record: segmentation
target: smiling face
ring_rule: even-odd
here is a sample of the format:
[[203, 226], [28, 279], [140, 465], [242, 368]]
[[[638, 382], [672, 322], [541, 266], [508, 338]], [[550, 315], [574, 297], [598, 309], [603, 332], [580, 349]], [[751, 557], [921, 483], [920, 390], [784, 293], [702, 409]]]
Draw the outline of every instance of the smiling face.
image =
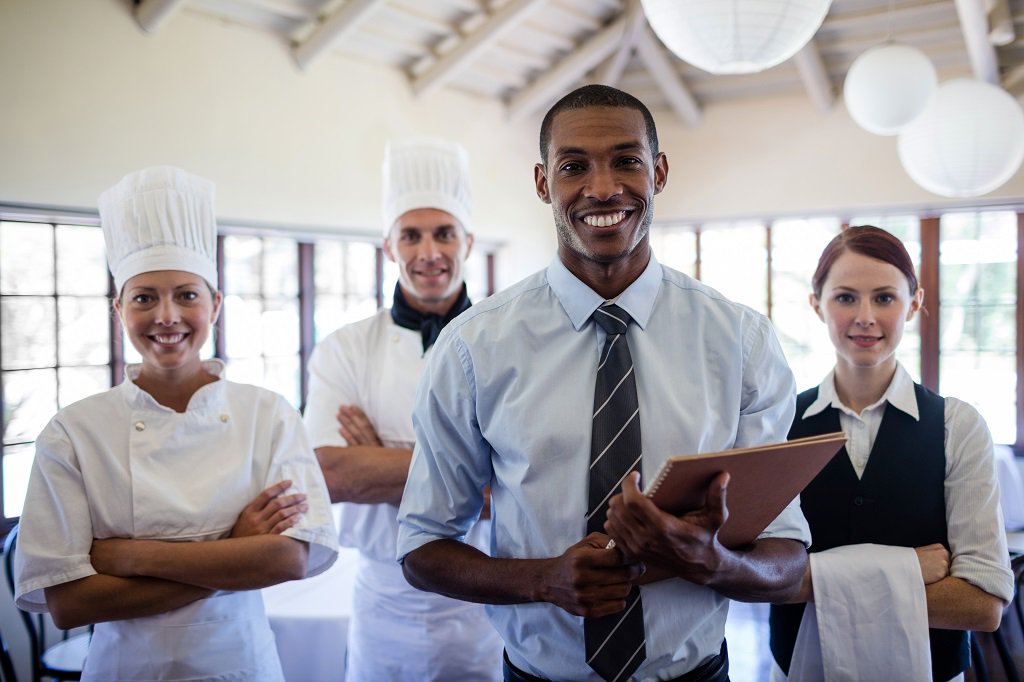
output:
[[172, 375], [182, 377], [201, 370], [200, 350], [209, 336], [211, 326], [218, 316], [222, 295], [217, 291], [214, 295], [204, 279], [195, 274], [179, 271], [153, 271], [134, 276], [125, 283], [120, 299], [114, 303], [130, 341], [142, 356], [142, 374]]
[[630, 107], [602, 107], [563, 110], [553, 119], [546, 163], [535, 166], [535, 181], [538, 197], [551, 204], [558, 237], [560, 258], [568, 269], [602, 295], [619, 293], [640, 274], [649, 261], [648, 232], [653, 216], [653, 198], [665, 185], [669, 166], [663, 153], [652, 156], [643, 115]]
[[837, 372], [850, 371], [875, 371], [891, 373], [895, 368], [895, 352], [902, 337], [906, 322], [910, 321], [921, 307], [924, 292], [919, 288], [912, 292], [906, 276], [894, 265], [847, 249], [834, 261], [823, 284], [820, 298], [811, 293], [810, 303], [818, 315], [826, 324], [837, 355]]
[[470, 251], [473, 239], [450, 213], [432, 208], [422, 208], [409, 211], [400, 216], [384, 243], [385, 254], [399, 266], [399, 285], [410, 306], [423, 313], [446, 314], [458, 297], [464, 278], [464, 262]]

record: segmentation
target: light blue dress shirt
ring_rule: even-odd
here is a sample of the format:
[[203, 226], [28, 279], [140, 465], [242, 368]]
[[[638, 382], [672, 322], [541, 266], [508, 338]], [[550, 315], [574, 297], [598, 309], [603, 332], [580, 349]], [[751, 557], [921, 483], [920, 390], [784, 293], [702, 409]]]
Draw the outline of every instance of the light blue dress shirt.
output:
[[[419, 387], [414, 414], [416, 445], [399, 515], [398, 557], [440, 538], [461, 539], [480, 513], [483, 486], [491, 484], [492, 556], [503, 558], [545, 558], [557, 556], [584, 537], [595, 373], [605, 334], [590, 316], [605, 300], [570, 273], [557, 257], [548, 268], [479, 303], [447, 326], [435, 346]], [[639, 393], [644, 476], [652, 475], [668, 456], [785, 441], [795, 408], [795, 383], [768, 319], [683, 274], [661, 266], [652, 255], [648, 268], [616, 300], [634, 319], [627, 332]], [[720, 649], [729, 600], [712, 590], [676, 578], [642, 586], [648, 654], [635, 679], [667, 679], [687, 672]], [[511, 662], [525, 672], [555, 680], [599, 680], [585, 662], [582, 619], [546, 602], [488, 606], [488, 613], [505, 642]], [[769, 527], [762, 536], [811, 540], [796, 500]]]

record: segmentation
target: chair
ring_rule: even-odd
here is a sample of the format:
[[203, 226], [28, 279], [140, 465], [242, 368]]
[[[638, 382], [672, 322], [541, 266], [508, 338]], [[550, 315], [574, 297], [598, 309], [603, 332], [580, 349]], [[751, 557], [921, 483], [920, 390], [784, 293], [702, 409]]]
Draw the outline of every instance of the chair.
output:
[[17, 682], [12, 659], [6, 642], [0, 634], [0, 682]]
[[[89, 645], [92, 631], [72, 636], [65, 630], [60, 641], [48, 647], [46, 641], [46, 623], [43, 614], [33, 614], [19, 609], [19, 614], [25, 626], [29, 639], [33, 682], [39, 682], [43, 677], [58, 680], [80, 680], [84, 661]], [[18, 526], [14, 525], [3, 544], [6, 582], [12, 598], [14, 594], [13, 559], [17, 541]]]

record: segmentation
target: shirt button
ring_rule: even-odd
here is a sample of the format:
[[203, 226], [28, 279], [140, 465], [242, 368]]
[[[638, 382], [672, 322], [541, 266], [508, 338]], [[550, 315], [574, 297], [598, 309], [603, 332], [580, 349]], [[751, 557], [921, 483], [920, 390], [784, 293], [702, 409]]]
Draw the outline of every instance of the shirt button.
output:
[[140, 432], [145, 430], [146, 427], [144, 422], [140, 421], [137, 421], [134, 425], [135, 430]]
[[229, 416], [226, 414], [221, 414], [220, 417], [220, 421], [223, 423], [227, 423], [229, 420]]
[[859, 496], [858, 496], [853, 499], [855, 506], [862, 506], [864, 502], [863, 497]]

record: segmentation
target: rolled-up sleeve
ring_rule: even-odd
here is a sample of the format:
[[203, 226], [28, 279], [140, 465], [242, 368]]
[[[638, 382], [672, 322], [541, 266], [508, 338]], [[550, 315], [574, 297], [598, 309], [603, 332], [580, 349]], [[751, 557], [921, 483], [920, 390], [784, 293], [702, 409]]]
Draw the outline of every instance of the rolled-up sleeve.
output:
[[974, 407], [954, 398], [947, 398], [945, 411], [947, 471], [945, 482], [945, 494], [948, 534], [952, 558], [950, 574], [1008, 602], [1013, 598], [1014, 590], [999, 498], [992, 439], [984, 420]]

